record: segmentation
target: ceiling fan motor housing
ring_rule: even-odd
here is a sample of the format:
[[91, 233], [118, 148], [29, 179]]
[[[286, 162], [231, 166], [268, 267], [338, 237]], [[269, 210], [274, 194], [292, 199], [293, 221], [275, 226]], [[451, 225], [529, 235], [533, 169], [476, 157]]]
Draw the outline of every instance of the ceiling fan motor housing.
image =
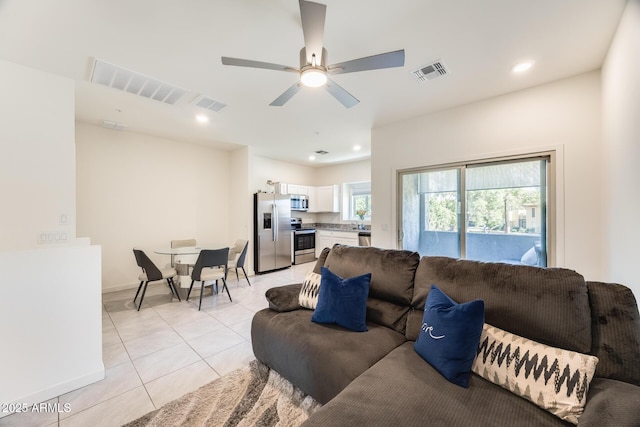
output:
[[[300, 69], [301, 71], [305, 69], [311, 67], [324, 69], [322, 70], [327, 71], [327, 50], [324, 48], [322, 48], [322, 52], [320, 60], [320, 63], [313, 64], [307, 61], [307, 56], [306, 49], [304, 46], [300, 51]], [[317, 55], [316, 60], [317, 62]]]

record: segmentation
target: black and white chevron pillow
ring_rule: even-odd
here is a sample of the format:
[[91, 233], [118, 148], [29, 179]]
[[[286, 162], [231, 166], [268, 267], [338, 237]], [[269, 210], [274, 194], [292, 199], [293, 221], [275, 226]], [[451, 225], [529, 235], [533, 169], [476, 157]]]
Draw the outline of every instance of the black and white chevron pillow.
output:
[[594, 375], [598, 361], [598, 357], [544, 345], [510, 333], [485, 323], [481, 337], [476, 358], [472, 366], [472, 371], [486, 379], [530, 401], [566, 421], [577, 424], [586, 402], [589, 385]]
[[300, 306], [311, 309], [315, 310], [318, 300], [319, 288], [320, 290], [321, 275], [310, 271], [306, 275], [301, 288], [299, 295], [299, 302]]

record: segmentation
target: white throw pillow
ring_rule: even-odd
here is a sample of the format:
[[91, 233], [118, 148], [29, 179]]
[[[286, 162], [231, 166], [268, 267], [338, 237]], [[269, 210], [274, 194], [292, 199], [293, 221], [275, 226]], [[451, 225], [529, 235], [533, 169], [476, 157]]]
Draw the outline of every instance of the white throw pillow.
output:
[[479, 345], [477, 356], [472, 367], [473, 372], [490, 381], [530, 401], [566, 421], [577, 424], [586, 402], [589, 385], [593, 377], [598, 361], [597, 357], [544, 345], [510, 333], [485, 323]]
[[321, 279], [320, 274], [315, 273], [311, 271], [306, 274], [299, 295], [299, 302], [300, 306], [311, 309], [315, 309], [318, 301], [318, 297]]

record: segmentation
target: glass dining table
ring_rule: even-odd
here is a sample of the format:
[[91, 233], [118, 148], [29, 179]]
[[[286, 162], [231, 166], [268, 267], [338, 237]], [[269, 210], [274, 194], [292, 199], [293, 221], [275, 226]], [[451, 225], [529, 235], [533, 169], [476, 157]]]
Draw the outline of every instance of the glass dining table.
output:
[[169, 247], [165, 248], [161, 248], [154, 250], [154, 253], [164, 255], [172, 255], [172, 268], [175, 268], [178, 273], [176, 285], [179, 285], [179, 288], [184, 289], [189, 289], [191, 282], [191, 268], [195, 263], [202, 249], [201, 247], [184, 247], [172, 248]]
[[[169, 247], [156, 249], [154, 253], [162, 255], [170, 255], [172, 259], [172, 268], [175, 268], [178, 273], [177, 278], [174, 282], [176, 285], [176, 289], [179, 293], [181, 298], [185, 299], [192, 280], [191, 277], [191, 269], [196, 262], [201, 250], [206, 248], [204, 248], [194, 246], [192, 247], [181, 247], [173, 248]], [[217, 293], [217, 282], [213, 292]]]

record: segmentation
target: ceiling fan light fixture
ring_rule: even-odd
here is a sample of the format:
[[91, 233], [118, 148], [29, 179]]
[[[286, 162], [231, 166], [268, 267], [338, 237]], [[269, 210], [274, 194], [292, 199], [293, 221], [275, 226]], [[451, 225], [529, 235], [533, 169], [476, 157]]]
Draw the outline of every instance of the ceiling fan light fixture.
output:
[[300, 79], [303, 85], [307, 87], [312, 87], [312, 88], [324, 86], [327, 81], [327, 75], [325, 71], [318, 67], [311, 67], [301, 71], [301, 75]]

